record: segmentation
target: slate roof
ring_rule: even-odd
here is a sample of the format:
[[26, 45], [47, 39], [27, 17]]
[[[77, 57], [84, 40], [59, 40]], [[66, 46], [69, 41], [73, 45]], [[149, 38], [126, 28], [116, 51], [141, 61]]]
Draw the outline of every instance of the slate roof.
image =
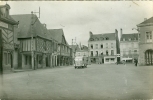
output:
[[48, 29], [49, 33], [50, 34], [52, 34], [50, 36], [57, 41], [59, 42], [57, 43], [63, 43], [63, 36], [66, 42], [66, 45], [68, 45], [68, 44], [65, 38], [64, 34], [63, 29]]
[[18, 34], [17, 37], [18, 38], [30, 38], [32, 35], [33, 32], [33, 37], [39, 36], [46, 39], [52, 40], [52, 39], [49, 35], [48, 37], [49, 32], [48, 31], [39, 20], [36, 15], [33, 15], [34, 19], [33, 18], [33, 23], [35, 20], [35, 24], [33, 26], [33, 30], [31, 26], [33, 25], [31, 25], [32, 21], [32, 15], [30, 14], [23, 14], [19, 15], [11, 15], [14, 20], [19, 21], [19, 25], [16, 32]]
[[[133, 33], [129, 34], [122, 34], [120, 42], [121, 40], [122, 42], [124, 38], [126, 40], [124, 41], [129, 41], [130, 38], [132, 42], [133, 41], [136, 41], [137, 39], [138, 42], [138, 33]], [[136, 40], [135, 40], [135, 39], [136, 39]]]
[[116, 40], [116, 33], [105, 33], [103, 34], [95, 34], [91, 35], [91, 38], [90, 36], [89, 41], [102, 41], [107, 39], [105, 38], [109, 38], [109, 40]]
[[[8, 17], [2, 16], [2, 12], [1, 9], [0, 10], [0, 20], [6, 21], [7, 22], [13, 24], [13, 25], [18, 24], [9, 14]], [[9, 8], [11, 7], [7, 4], [5, 5], [0, 5], [0, 8], [1, 8], [6, 7], [10, 7]]]
[[150, 18], [139, 24], [142, 24], [153, 23], [153, 17]]

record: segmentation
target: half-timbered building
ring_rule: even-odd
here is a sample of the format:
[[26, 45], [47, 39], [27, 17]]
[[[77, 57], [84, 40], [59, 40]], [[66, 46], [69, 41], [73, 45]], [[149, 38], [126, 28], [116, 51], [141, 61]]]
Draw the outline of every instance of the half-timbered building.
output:
[[2, 44], [1, 42], [2, 48], [1, 47], [0, 49], [2, 49], [3, 53], [1, 56], [2, 57], [3, 69], [6, 70], [11, 70], [9, 69], [13, 68], [13, 62], [14, 46], [14, 26], [17, 25], [17, 22], [11, 18], [11, 16], [9, 14], [10, 7], [7, 3], [6, 5], [1, 5], [0, 8], [0, 33], [1, 37], [0, 35], [1, 39], [0, 37]]
[[42, 24], [39, 20], [37, 16], [33, 14], [23, 14], [21, 15], [12, 15], [13, 18], [17, 21], [19, 21], [19, 24], [17, 29], [16, 30], [17, 37], [16, 37], [18, 40], [20, 45], [19, 48], [18, 58], [19, 60], [18, 64], [18, 68], [27, 69], [34, 69], [48, 67], [52, 67], [57, 65], [57, 57], [55, 57], [55, 55], [57, 51], [57, 41], [51, 38], [52, 37], [48, 35], [49, 33], [46, 27], [46, 24]]
[[64, 34], [63, 29], [49, 29], [49, 31], [52, 37], [53, 38], [58, 41], [58, 48], [57, 55], [58, 53], [57, 58], [57, 62], [58, 66], [71, 65], [72, 63], [72, 50], [69, 46], [69, 45], [66, 40]]

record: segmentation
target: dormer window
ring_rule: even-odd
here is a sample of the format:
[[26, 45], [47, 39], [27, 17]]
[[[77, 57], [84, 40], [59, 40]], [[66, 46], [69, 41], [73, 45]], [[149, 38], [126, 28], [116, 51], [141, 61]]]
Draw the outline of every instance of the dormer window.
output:
[[8, 19], [9, 14], [9, 10], [10, 9], [6, 8], [5, 16], [6, 14], [5, 18], [6, 16]]
[[107, 38], [106, 36], [106, 40], [109, 40], [108, 36]]
[[91, 37], [90, 41], [94, 41], [93, 37], [92, 39]]
[[103, 36], [102, 38], [101, 36], [101, 40], [104, 40]]
[[94, 39], [97, 41], [100, 39], [96, 38]]

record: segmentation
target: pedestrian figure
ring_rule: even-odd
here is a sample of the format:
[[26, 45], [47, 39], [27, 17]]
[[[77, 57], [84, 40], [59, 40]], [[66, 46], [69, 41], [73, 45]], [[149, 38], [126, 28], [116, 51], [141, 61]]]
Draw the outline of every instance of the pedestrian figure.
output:
[[126, 60], [123, 60], [123, 64], [126, 65]]
[[138, 60], [137, 59], [133, 60], [135, 61], [135, 66], [137, 66]]

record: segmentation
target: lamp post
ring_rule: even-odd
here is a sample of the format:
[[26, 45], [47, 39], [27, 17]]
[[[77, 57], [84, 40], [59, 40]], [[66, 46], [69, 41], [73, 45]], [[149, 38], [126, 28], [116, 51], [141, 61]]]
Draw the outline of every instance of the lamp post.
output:
[[[132, 30], [134, 30], [138, 31], [138, 47], [139, 45], [139, 41], [140, 37], [139, 36], [140, 32], [139, 28], [132, 28]], [[138, 54], [138, 56], [139, 56], [139, 55]]]

